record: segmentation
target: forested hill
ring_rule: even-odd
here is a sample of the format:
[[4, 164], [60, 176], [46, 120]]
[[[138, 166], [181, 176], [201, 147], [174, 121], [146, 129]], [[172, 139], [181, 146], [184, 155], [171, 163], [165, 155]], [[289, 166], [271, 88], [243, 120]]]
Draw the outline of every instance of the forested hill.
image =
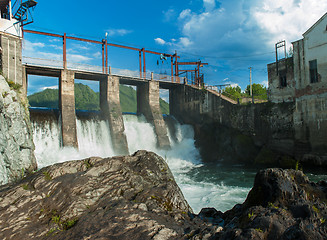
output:
[[[75, 102], [77, 110], [100, 110], [99, 103], [99, 92], [94, 92], [89, 86], [79, 83], [75, 84]], [[46, 89], [41, 92], [36, 93], [28, 96], [30, 107], [41, 107], [58, 108], [59, 104], [58, 102], [59, 96], [58, 89]], [[137, 112], [137, 107], [136, 92], [133, 88], [124, 85], [120, 85], [120, 100], [122, 112]], [[160, 103], [161, 109], [163, 114], [169, 114], [169, 104], [162, 99], [160, 99]]]

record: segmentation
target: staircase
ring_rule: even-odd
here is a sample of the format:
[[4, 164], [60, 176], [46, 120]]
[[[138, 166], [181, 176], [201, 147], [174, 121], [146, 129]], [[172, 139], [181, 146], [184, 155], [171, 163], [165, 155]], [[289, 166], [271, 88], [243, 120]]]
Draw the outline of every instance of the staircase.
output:
[[[27, 16], [26, 13], [29, 8], [34, 7], [37, 5], [37, 2], [33, 0], [30, 0], [26, 1], [21, 4], [20, 5], [18, 9], [13, 17], [14, 18], [20, 22], [27, 20]], [[33, 21], [28, 22], [30, 23]]]

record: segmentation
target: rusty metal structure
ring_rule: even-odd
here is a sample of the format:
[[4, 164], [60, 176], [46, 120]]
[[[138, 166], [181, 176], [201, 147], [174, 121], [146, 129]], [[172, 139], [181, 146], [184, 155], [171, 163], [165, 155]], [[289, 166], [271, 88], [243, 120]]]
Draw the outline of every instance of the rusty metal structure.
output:
[[[203, 85], [204, 83], [204, 75], [200, 73], [200, 68], [204, 66], [204, 65], [208, 65], [208, 63], [204, 63], [200, 61], [194, 62], [179, 62], [175, 61], [174, 66], [175, 64], [175, 71], [177, 74], [177, 76], [184, 75], [182, 74], [186, 74], [189, 72], [195, 74], [191, 77], [191, 81], [192, 81], [194, 85]], [[187, 69], [182, 70], [181, 71], [180, 66], [195, 66], [195, 69]]]
[[[280, 48], [284, 48], [284, 58], [286, 59], [287, 56], [286, 51], [286, 41], [284, 40], [282, 41], [280, 41], [275, 44], [275, 48], [276, 60], [276, 72], [278, 76], [279, 72], [279, 65], [278, 50]], [[286, 61], [285, 62], [286, 64]]]
[[[139, 53], [139, 64], [140, 78], [145, 78], [146, 68], [146, 53], [158, 55], [167, 57], [171, 58], [171, 76], [179, 76], [178, 69], [178, 64], [179, 66], [178, 59], [181, 57], [176, 54], [170, 54], [147, 50], [144, 48], [139, 48], [127, 46], [122, 45], [108, 42], [107, 39], [103, 39], [100, 41], [83, 38], [68, 36], [64, 32], [64, 35], [57, 34], [45, 32], [23, 29], [24, 33], [29, 33], [48, 36], [57, 38], [61, 38], [63, 41], [63, 68], [66, 69], [67, 67], [67, 40], [73, 40], [91, 43], [98, 44], [102, 46], [102, 65], [103, 73], [108, 74], [108, 46], [121, 48], [140, 52]], [[174, 71], [174, 65], [175, 67], [175, 74]]]
[[[179, 57], [176, 51], [174, 54], [170, 54], [147, 50], [144, 48], [139, 48], [122, 45], [108, 42], [107, 39], [103, 39], [100, 41], [83, 38], [68, 36], [64, 32], [64, 35], [57, 34], [45, 32], [24, 29], [23, 32], [54, 37], [63, 39], [63, 68], [66, 69], [67, 67], [67, 40], [73, 40], [91, 43], [98, 44], [102, 46], [102, 72], [110, 75], [108, 64], [108, 46], [121, 48], [139, 52], [139, 66], [140, 78], [146, 78], [146, 53], [162, 56], [166, 57], [171, 59], [170, 63], [171, 73], [172, 78], [174, 76], [178, 77], [185, 73], [190, 72], [194, 73], [194, 77], [191, 80], [192, 84], [196, 85], [200, 85], [204, 83], [204, 76], [205, 75], [201, 74], [200, 68], [208, 64], [200, 61], [194, 62], [178, 62]], [[195, 69], [187, 69], [181, 70], [179, 66], [195, 66]]]

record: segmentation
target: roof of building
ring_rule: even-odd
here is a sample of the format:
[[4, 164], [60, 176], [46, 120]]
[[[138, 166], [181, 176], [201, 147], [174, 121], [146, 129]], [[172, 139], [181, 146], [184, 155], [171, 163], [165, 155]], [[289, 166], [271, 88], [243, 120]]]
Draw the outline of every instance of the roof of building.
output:
[[306, 35], [313, 30], [326, 16], [327, 18], [327, 12], [314, 24], [304, 33], [303, 34], [304, 37]]

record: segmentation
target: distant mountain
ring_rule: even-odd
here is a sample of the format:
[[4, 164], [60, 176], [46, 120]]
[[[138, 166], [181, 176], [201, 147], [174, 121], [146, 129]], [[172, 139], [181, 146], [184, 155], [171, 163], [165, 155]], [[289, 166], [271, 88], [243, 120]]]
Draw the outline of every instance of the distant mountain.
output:
[[[100, 110], [99, 101], [99, 92], [94, 92], [89, 86], [79, 83], [75, 84], [75, 99], [76, 109], [81, 110]], [[28, 95], [29, 103], [32, 107], [41, 107], [58, 108], [59, 104], [59, 93], [57, 89], [46, 89], [41, 92], [36, 93], [29, 96]], [[137, 112], [137, 103], [136, 92], [133, 88], [124, 85], [120, 85], [120, 99], [121, 107], [123, 112]], [[160, 106], [163, 114], [169, 114], [169, 104], [160, 98]]]

